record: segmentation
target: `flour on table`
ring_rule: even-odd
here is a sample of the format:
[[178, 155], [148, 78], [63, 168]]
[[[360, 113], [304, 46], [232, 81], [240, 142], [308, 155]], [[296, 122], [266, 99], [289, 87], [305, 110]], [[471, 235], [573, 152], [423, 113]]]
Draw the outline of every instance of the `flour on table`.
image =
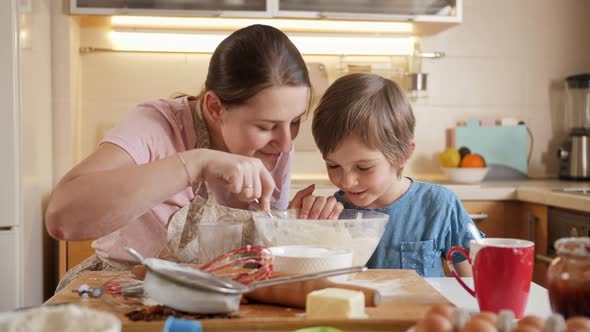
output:
[[411, 294], [408, 291], [403, 289], [402, 283], [400, 279], [388, 280], [378, 281], [356, 280], [349, 280], [351, 279], [342, 281], [338, 280], [338, 282], [345, 284], [357, 285], [378, 290], [381, 295], [387, 297], [393, 297]]

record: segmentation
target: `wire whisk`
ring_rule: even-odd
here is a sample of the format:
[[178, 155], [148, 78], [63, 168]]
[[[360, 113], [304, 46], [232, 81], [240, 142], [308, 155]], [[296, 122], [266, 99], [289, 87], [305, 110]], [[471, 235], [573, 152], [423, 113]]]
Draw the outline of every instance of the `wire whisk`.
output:
[[258, 246], [248, 245], [248, 246], [236, 249], [228, 252], [200, 266], [199, 269], [215, 274], [221, 277], [239, 282], [246, 285], [256, 281], [268, 279], [272, 273], [273, 269], [273, 257], [269, 249], [264, 246]]

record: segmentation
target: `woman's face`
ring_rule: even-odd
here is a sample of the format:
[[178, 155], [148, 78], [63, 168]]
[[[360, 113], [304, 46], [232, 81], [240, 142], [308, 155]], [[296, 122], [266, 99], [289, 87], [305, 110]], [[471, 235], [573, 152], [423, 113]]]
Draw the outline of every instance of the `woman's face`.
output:
[[273, 170], [281, 153], [288, 153], [292, 148], [292, 142], [298, 134], [300, 122], [308, 107], [310, 89], [305, 86], [295, 87], [283, 86], [267, 88], [261, 91], [242, 105], [232, 106], [228, 109], [222, 106], [221, 111], [220, 131], [227, 150], [232, 153], [259, 158], [268, 170]]

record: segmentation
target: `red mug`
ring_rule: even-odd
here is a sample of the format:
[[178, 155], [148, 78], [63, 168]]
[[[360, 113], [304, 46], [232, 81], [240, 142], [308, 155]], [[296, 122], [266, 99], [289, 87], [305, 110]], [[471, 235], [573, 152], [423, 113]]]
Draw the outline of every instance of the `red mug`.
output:
[[[447, 255], [447, 260], [450, 264], [453, 275], [465, 290], [477, 299], [481, 311], [489, 311], [497, 313], [501, 310], [508, 309], [513, 311], [514, 315], [518, 318], [523, 315], [526, 305], [533, 273], [534, 257], [534, 243], [526, 240], [502, 238], [486, 238], [478, 242], [471, 240], [469, 253], [464, 247], [455, 246], [450, 249]], [[460, 253], [464, 255], [472, 266], [474, 286], [475, 290], [472, 289], [463, 282], [452, 267], [452, 257], [453, 253]]]

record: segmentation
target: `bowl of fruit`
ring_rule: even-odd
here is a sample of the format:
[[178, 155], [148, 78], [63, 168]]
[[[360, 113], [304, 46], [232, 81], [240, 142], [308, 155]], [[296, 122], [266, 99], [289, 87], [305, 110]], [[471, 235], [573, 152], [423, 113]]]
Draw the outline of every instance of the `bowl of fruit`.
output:
[[466, 184], [482, 182], [486, 176], [489, 170], [486, 164], [484, 157], [477, 153], [472, 152], [468, 147], [462, 147], [458, 150], [454, 148], [448, 148], [439, 155], [439, 162], [442, 170], [451, 182], [458, 183], [466, 183]]

